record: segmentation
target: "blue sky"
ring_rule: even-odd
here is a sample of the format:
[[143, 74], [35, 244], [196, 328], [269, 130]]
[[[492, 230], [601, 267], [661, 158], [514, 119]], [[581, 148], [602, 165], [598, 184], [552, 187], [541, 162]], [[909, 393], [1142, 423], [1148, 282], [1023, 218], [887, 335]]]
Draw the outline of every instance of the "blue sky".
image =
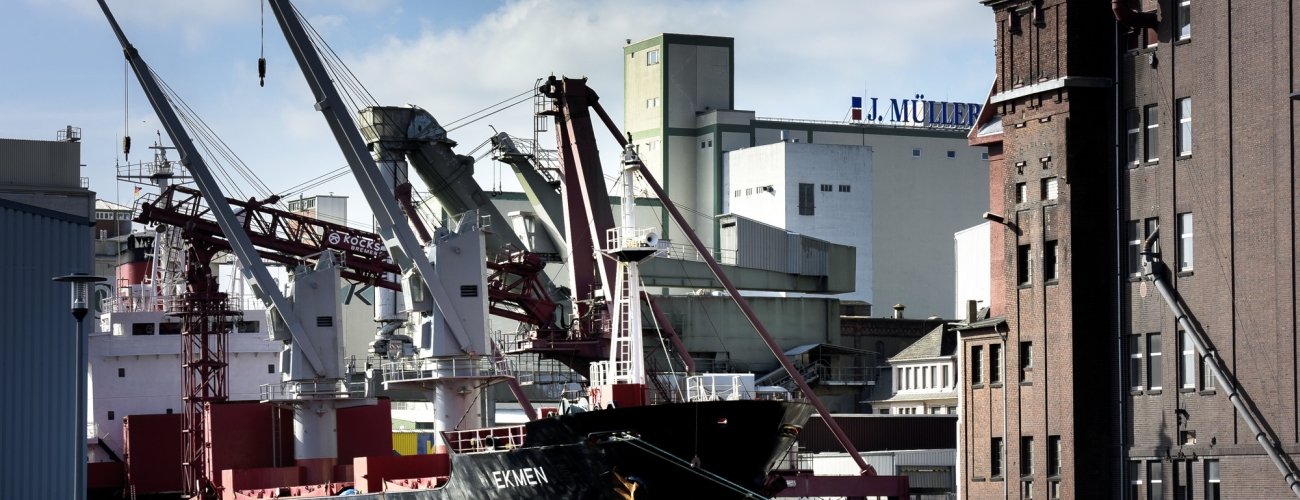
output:
[[[420, 104], [444, 124], [528, 89], [536, 78], [551, 74], [588, 77], [617, 122], [621, 120], [622, 83], [621, 56], [624, 39], [640, 40], [664, 31], [736, 37], [736, 106], [762, 116], [832, 120], [843, 119], [851, 96], [908, 97], [921, 93], [935, 100], [983, 101], [994, 75], [992, 13], [974, 0], [738, 1], [533, 0], [460, 2], [383, 0], [300, 0], [298, 7], [381, 104]], [[256, 65], [263, 38], [259, 33], [261, 10], [258, 0], [108, 0], [126, 34], [149, 64], [275, 192], [345, 165], [324, 121], [311, 107], [311, 95], [268, 8], [264, 37], [268, 69], [266, 87], [258, 87]], [[96, 4], [88, 0], [11, 0], [0, 23], [0, 137], [50, 140], [65, 124], [83, 128], [82, 169], [101, 198], [131, 203], [130, 187], [114, 181], [114, 167], [128, 109], [133, 161], [145, 158], [159, 125], [133, 76], [125, 83], [123, 54]], [[491, 135], [490, 125], [518, 136], [532, 136], [531, 107], [518, 106], [451, 133], [464, 154]], [[349, 220], [367, 221], [368, 210], [349, 176], [317, 189], [351, 196]], [[487, 189], [499, 167], [486, 160], [476, 166], [476, 177]], [[613, 141], [602, 144], [602, 153], [613, 163]], [[517, 187], [507, 167], [503, 188]], [[124, 107], [124, 82], [130, 104]]]

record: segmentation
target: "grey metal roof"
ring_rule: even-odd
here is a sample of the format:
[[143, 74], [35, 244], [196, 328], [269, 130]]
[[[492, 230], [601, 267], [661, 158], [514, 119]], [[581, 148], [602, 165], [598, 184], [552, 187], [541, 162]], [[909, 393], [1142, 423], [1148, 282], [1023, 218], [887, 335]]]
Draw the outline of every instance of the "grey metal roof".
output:
[[910, 393], [896, 394], [889, 397], [877, 399], [869, 399], [861, 402], [866, 403], [908, 402], [909, 401], [935, 400], [957, 399], [958, 395], [955, 389], [951, 391], [934, 393]]
[[954, 325], [954, 330], [961, 331], [983, 328], [1005, 323], [1007, 317], [1003, 316], [997, 316], [987, 319], [973, 322], [968, 324], [962, 323]]
[[835, 355], [865, 355], [873, 353], [873, 351], [822, 343], [824, 344], [810, 344], [798, 346], [784, 352], [788, 356], [794, 356], [806, 353], [816, 348], [820, 354]]
[[994, 115], [990, 120], [990, 121], [980, 126], [978, 131], [975, 137], [985, 137], [1003, 133], [1002, 115]]
[[946, 325], [940, 325], [919, 339], [910, 346], [889, 359], [890, 362], [903, 360], [933, 358], [949, 355], [952, 353], [944, 354], [944, 345], [943, 338]]

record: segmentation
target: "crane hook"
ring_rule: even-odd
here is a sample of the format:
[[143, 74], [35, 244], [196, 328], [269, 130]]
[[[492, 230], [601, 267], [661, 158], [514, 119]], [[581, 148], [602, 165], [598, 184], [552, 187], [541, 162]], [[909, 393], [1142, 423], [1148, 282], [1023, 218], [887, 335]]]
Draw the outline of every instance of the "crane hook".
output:
[[258, 59], [259, 85], [260, 86], [264, 87], [264, 81], [266, 74], [266, 58], [262, 57]]

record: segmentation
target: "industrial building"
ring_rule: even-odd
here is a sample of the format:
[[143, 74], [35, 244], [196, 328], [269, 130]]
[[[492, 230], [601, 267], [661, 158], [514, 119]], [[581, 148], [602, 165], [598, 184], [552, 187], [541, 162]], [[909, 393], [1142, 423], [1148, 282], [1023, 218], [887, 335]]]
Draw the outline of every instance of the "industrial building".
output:
[[[950, 235], [979, 222], [978, 215], [987, 209], [988, 195], [982, 188], [989, 180], [984, 146], [968, 146], [965, 136], [980, 105], [928, 101], [918, 94], [907, 99], [857, 98], [845, 95], [846, 113], [853, 103], [857, 110], [844, 121], [768, 118], [738, 107], [735, 101], [735, 42], [733, 38], [665, 33], [624, 45], [624, 125], [645, 162], [672, 197], [693, 210], [693, 225], [708, 245], [721, 249], [721, 215], [731, 213], [815, 238], [856, 247], [857, 290], [839, 298], [889, 305], [901, 302], [917, 317], [947, 316], [954, 292]], [[783, 216], [763, 208], [783, 205], [789, 210]], [[671, 239], [675, 231], [670, 227], [664, 236]]]
[[80, 175], [80, 128], [69, 127], [56, 133], [57, 140], [0, 139], [0, 223], [10, 235], [0, 240], [0, 275], [10, 282], [0, 292], [5, 327], [0, 334], [0, 375], [10, 382], [0, 388], [0, 441], [0, 470], [6, 471], [0, 485], [0, 498], [85, 498], [87, 434], [82, 390], [78, 383], [87, 376], [83, 360], [86, 331], [73, 316], [68, 283], [52, 282], [52, 278], [79, 273], [91, 274], [95, 272], [92, 250], [92, 228], [95, 224], [95, 194], [87, 189], [86, 179]]
[[1290, 2], [1201, 0], [1111, 2], [984, 0], [997, 19], [997, 76], [986, 107], [969, 140], [990, 149], [992, 318], [961, 325], [962, 401], [959, 447], [960, 498], [1158, 499], [1281, 498], [1294, 496], [1298, 421], [1296, 215], [1297, 71], [1297, 11]]

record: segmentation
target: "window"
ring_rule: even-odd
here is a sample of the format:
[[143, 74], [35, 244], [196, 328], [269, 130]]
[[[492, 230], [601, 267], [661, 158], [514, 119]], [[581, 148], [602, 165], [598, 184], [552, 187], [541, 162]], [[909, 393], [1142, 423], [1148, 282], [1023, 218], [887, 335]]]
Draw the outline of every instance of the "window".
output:
[[1129, 376], [1131, 389], [1139, 391], [1144, 388], [1143, 379], [1143, 354], [1141, 346], [1141, 334], [1134, 334], [1129, 336], [1128, 348], [1129, 354]]
[[1020, 359], [1020, 381], [1023, 382], [1028, 380], [1028, 372], [1032, 370], [1032, 342], [1021, 342], [1019, 355]]
[[1178, 155], [1182, 156], [1192, 154], [1192, 138], [1191, 97], [1177, 99], [1177, 118], [1178, 122], [1177, 143]]
[[1023, 286], [1032, 284], [1032, 254], [1030, 245], [1020, 245], [1017, 249], [1018, 279], [1018, 284]]
[[1020, 444], [1021, 472], [1022, 476], [1034, 475], [1034, 466], [1033, 437], [1029, 436], [1022, 436]]
[[937, 368], [933, 367], [928, 368], [929, 374], [929, 388], [933, 389], [936, 388]]
[[1158, 390], [1162, 388], [1162, 357], [1161, 334], [1157, 333], [1153, 333], [1149, 335], [1148, 348], [1149, 357], [1148, 364], [1148, 374], [1149, 388], [1153, 390]]
[[1127, 223], [1128, 243], [1128, 265], [1130, 276], [1141, 276], [1142, 272], [1141, 249], [1143, 239], [1140, 230], [1140, 226], [1138, 221], [1130, 221]]
[[1202, 390], [1211, 390], [1215, 389], [1215, 379], [1211, 364], [1214, 362], [1210, 356], [1202, 356]]
[[703, 140], [705, 141], [701, 141], [701, 145], [700, 147], [701, 149], [705, 149], [712, 148], [713, 146], [713, 141], [711, 140]]
[[1016, 199], [1016, 203], [1025, 203], [1027, 200], [1027, 187], [1026, 183], [1016, 183], [1016, 191], [1015, 195]]
[[1002, 364], [1001, 345], [997, 344], [990, 344], [990, 383], [1002, 383]]
[[1153, 499], [1163, 499], [1163, 492], [1162, 488], [1163, 484], [1162, 463], [1157, 460], [1149, 463], [1148, 486], [1148, 498]]
[[1220, 473], [1218, 460], [1205, 460], [1205, 476], [1206, 480], [1205, 491], [1205, 500], [1220, 500]]
[[1049, 493], [1049, 498], [1053, 500], [1058, 500], [1061, 498], [1060, 491], [1060, 481], [1052, 481], [1048, 483]]
[[1178, 235], [1178, 267], [1179, 271], [1190, 271], [1193, 267], [1193, 213], [1183, 213], [1177, 215]]
[[941, 377], [942, 384], [941, 388], [945, 388], [949, 387], [949, 366], [945, 364], [942, 368], [942, 379]]
[[833, 186], [830, 184], [821, 184], [820, 186], [820, 190], [824, 192], [830, 192], [833, 190]]
[[1050, 476], [1060, 476], [1062, 472], [1062, 456], [1063, 458], [1060, 436], [1049, 436], [1048, 445], [1048, 465], [1047, 474]]
[[1174, 461], [1172, 469], [1175, 488], [1174, 500], [1193, 500], [1193, 494], [1191, 486], [1191, 466], [1193, 462], [1189, 460], [1182, 462]]
[[1180, 360], [1179, 364], [1180, 368], [1180, 387], [1190, 389], [1194, 389], [1196, 384], [1195, 369], [1196, 357], [1195, 348], [1190, 333], [1183, 330], [1180, 334]]
[[1150, 105], [1145, 108], [1146, 124], [1145, 145], [1145, 161], [1150, 162], [1157, 161], [1159, 154], [1158, 150], [1159, 142], [1158, 136], [1159, 130], [1159, 110], [1157, 105]]
[[973, 346], [971, 350], [971, 372], [970, 377], [973, 385], [978, 385], [983, 383], [983, 361], [982, 357], [983, 353], [983, 346]]
[[107, 414], [107, 419], [111, 421], [115, 419], [115, 412], [113, 411], [108, 411]]
[[271, 374], [275, 373], [275, 365], [273, 364], [268, 364], [267, 373]]
[[1043, 200], [1056, 200], [1058, 197], [1058, 177], [1049, 177], [1041, 180], [1041, 189], [1040, 194]]
[[950, 159], [955, 159], [956, 157], [956, 152], [951, 150], [947, 151], [947, 158]]
[[132, 323], [132, 335], [154, 335], [154, 323]]
[[1177, 34], [1179, 39], [1189, 39], [1191, 36], [1190, 0], [1180, 0], [1177, 5], [1176, 20], [1178, 28]]
[[647, 98], [646, 105], [647, 108], [653, 108], [658, 107], [661, 99], [657, 97], [648, 99]]
[[1044, 280], [1047, 282], [1053, 282], [1059, 280], [1059, 269], [1058, 246], [1058, 241], [1046, 241], [1044, 245]]
[[118, 368], [118, 377], [120, 378], [124, 378], [125, 376], [125, 368]]
[[171, 408], [167, 408], [166, 410], [166, 414], [173, 414], [173, 409]]
[[921, 149], [917, 148], [912, 149], [912, 156], [915, 157], [921, 157]]
[[799, 183], [799, 202], [798, 206], [799, 210], [799, 215], [815, 215], [815, 213], [813, 184], [807, 183]]
[[985, 161], [989, 160], [989, 154], [986, 150], [985, 152], [981, 152], [981, 160]]
[[735, 197], [740, 197], [742, 192], [742, 190], [736, 190], [734, 196]]
[[991, 438], [991, 466], [990, 475], [996, 478], [1002, 476], [1003, 462], [1003, 438]]
[[838, 191], [848, 193], [846, 192], [851, 192], [851, 186], [849, 185], [839, 185], [838, 187]]
[[1140, 110], [1136, 108], [1132, 108], [1127, 111], [1127, 146], [1128, 162], [1132, 164], [1136, 164], [1140, 162], [1140, 142], [1139, 142], [1141, 126], [1141, 121]]
[[1021, 498], [1025, 500], [1033, 500], [1033, 484], [1032, 480], [1026, 480], [1021, 482], [1022, 495]]
[[660, 63], [659, 54], [659, 50], [652, 50], [647, 52], [646, 59], [646, 65], [655, 65]]
[[1129, 498], [1134, 499], [1140, 499], [1141, 487], [1143, 483], [1142, 478], [1142, 465], [1140, 461], [1130, 461], [1130, 493]]
[[748, 188], [746, 189], [745, 190], [745, 195], [750, 196], [748, 195], [752, 195], [753, 191], [753, 189], [752, 188]]

